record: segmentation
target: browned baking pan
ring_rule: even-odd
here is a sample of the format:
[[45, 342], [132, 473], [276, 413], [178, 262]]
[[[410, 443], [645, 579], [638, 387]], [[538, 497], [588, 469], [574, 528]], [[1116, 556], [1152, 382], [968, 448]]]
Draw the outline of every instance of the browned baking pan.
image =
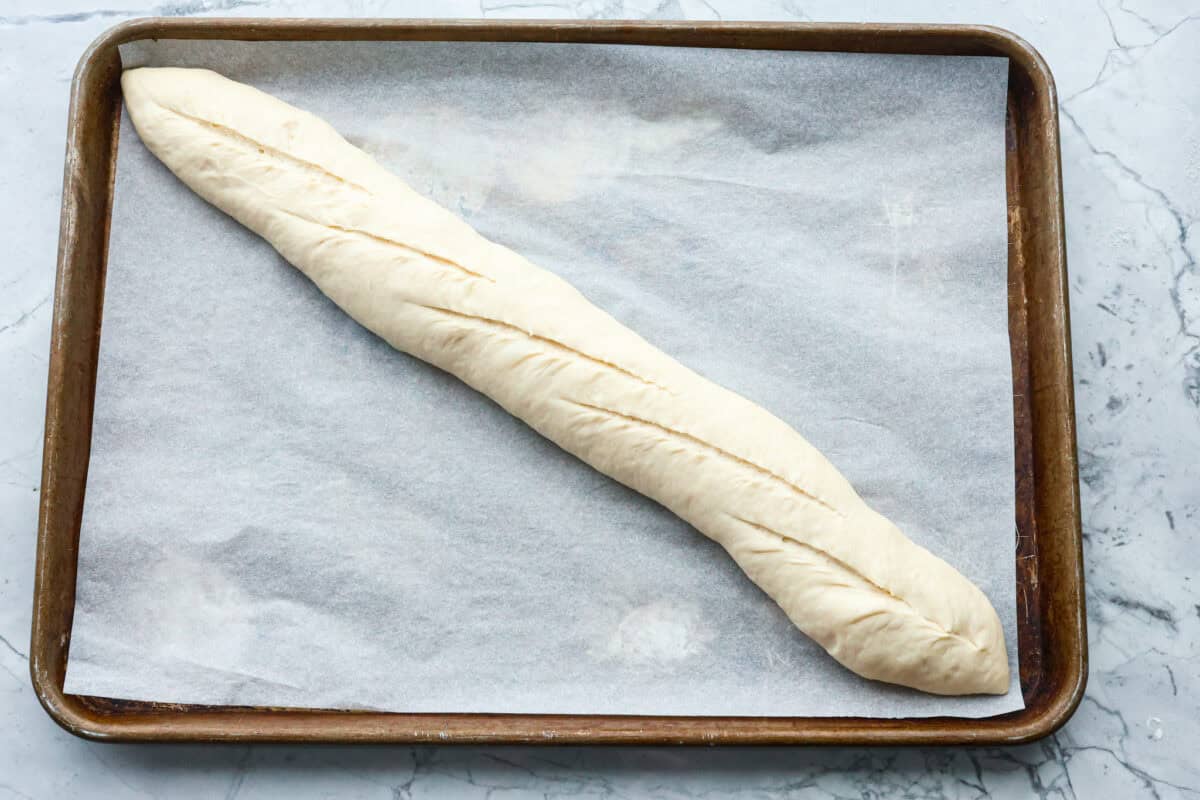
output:
[[[30, 665], [34, 689], [49, 714], [71, 733], [102, 740], [658, 744], [987, 744], [1024, 742], [1049, 734], [1066, 721], [1082, 698], [1087, 672], [1082, 556], [1057, 110], [1053, 79], [1043, 59], [1024, 41], [1001, 29], [974, 26], [865, 24], [323, 20], [145, 19], [122, 24], [105, 33], [85, 52], [72, 83], [49, 377]], [[1015, 414], [1018, 647], [1025, 710], [982, 719], [663, 717], [594, 715], [420, 714], [138, 703], [66, 694], [63, 689], [73, 616], [79, 533], [88, 465], [120, 101], [118, 44], [149, 38], [263, 40], [451, 40], [596, 43], [916, 54], [1006, 56], [1010, 64], [1007, 121], [1007, 179], [1009, 234], [1009, 302]]]

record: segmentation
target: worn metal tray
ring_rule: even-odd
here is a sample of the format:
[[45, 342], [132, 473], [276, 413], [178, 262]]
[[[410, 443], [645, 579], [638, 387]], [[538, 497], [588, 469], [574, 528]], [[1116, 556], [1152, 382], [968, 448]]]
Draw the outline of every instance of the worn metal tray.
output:
[[[1049, 734], [1065, 722], [1082, 698], [1087, 672], [1082, 557], [1057, 110], [1053, 78], [1041, 57], [1021, 39], [1001, 29], [973, 26], [884, 24], [326, 20], [142, 19], [106, 31], [83, 55], [72, 83], [49, 375], [30, 663], [34, 689], [49, 714], [71, 733], [102, 740], [698, 744], [971, 744], [1024, 742]], [[929, 718], [916, 719], [384, 713], [143, 703], [65, 694], [63, 688], [73, 618], [79, 534], [88, 465], [120, 104], [120, 43], [151, 38], [271, 40], [449, 40], [595, 43], [919, 54], [1007, 56], [1010, 64], [1007, 121], [1010, 337], [1014, 380], [1018, 650], [1025, 710], [983, 719]]]

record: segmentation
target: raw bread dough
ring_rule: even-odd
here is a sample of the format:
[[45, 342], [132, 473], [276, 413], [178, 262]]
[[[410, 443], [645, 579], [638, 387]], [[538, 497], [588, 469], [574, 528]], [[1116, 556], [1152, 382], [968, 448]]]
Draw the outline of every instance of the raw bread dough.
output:
[[265, 238], [351, 316], [393, 346], [452, 373], [594, 468], [661, 503], [723, 546], [747, 574], [783, 608], [793, 622], [842, 664], [863, 676], [939, 694], [1006, 693], [1009, 673], [1001, 622], [984, 594], [948, 564], [906, 538], [893, 524], [866, 506], [839, 472], [793, 429], [758, 406], [692, 372], [591, 304], [565, 281], [481, 236], [453, 214], [421, 196], [317, 117], [205, 69], [142, 69], [126, 71], [121, 80], [128, 112], [144, 144], [195, 192]]

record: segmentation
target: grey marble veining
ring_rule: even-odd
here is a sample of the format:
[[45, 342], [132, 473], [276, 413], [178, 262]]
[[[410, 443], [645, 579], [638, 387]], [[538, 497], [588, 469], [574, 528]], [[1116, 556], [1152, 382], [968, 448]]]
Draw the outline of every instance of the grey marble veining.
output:
[[[1106, 0], [1066, 3], [917, 1], [895, 4], [790, 0], [629, 0], [390, 2], [366, 0], [193, 0], [175, 3], [9, 0], [0, 6], [0, 151], [6, 155], [0, 193], [5, 251], [0, 270], [0, 798], [223, 796], [227, 797], [470, 798], [574, 797], [1059, 798], [1126, 797], [1183, 798], [1200, 796], [1200, 765], [1194, 755], [1200, 736], [1200, 592], [1196, 588], [1200, 521], [1200, 229], [1200, 5], [1179, 0]], [[68, 85], [76, 60], [88, 43], [110, 24], [146, 14], [717, 18], [977, 22], [1008, 27], [1038, 47], [1053, 68], [1060, 93], [1091, 643], [1091, 673], [1087, 696], [1075, 718], [1057, 735], [1034, 745], [1003, 750], [765, 750], [188, 747], [102, 746], [60, 732], [38, 706], [28, 682], [27, 655], [46, 369]]]

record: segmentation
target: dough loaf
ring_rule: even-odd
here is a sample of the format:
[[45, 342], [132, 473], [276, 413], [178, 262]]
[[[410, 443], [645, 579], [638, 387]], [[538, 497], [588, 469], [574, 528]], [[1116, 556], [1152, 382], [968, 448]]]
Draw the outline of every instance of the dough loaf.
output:
[[206, 70], [141, 68], [125, 72], [121, 80], [128, 112], [144, 144], [194, 191], [263, 237], [352, 317], [395, 347], [448, 371], [593, 467], [667, 507], [724, 547], [749, 577], [782, 607], [792, 621], [846, 667], [863, 676], [939, 694], [1005, 693], [1010, 686], [1002, 625], [985, 595], [951, 566], [905, 537], [892, 523], [866, 506], [842, 475], [794, 429], [752, 402], [693, 373], [594, 306], [568, 283], [482, 236], [448, 211], [421, 196], [321, 120], [264, 93]]

